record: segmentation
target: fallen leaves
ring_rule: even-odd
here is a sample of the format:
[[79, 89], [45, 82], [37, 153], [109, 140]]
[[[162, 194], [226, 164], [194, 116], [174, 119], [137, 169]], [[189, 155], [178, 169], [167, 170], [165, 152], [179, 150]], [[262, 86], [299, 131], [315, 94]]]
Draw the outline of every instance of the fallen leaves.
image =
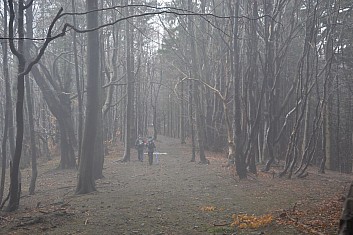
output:
[[311, 234], [330, 234], [334, 232], [333, 228], [337, 228], [337, 226], [342, 210], [342, 201], [338, 196], [331, 199], [321, 201], [320, 203], [311, 205], [304, 208], [297, 208], [296, 205], [293, 209], [287, 210], [283, 210], [278, 217], [276, 222], [281, 225], [291, 225], [306, 233]]
[[201, 206], [201, 211], [208, 212], [215, 211], [216, 209], [216, 207], [212, 206], [203, 206], [202, 208]]
[[233, 214], [232, 217], [233, 221], [231, 225], [232, 226], [236, 226], [240, 229], [256, 229], [270, 224], [273, 220], [273, 216], [270, 214], [259, 216], [243, 214], [236, 215], [238, 214]]

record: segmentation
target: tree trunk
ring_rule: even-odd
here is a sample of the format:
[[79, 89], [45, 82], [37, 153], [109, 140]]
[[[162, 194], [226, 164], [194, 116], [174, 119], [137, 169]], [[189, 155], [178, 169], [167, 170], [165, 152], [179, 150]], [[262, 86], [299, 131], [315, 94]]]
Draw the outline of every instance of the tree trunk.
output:
[[343, 210], [339, 224], [339, 235], [353, 235], [353, 190], [353, 182], [350, 186], [349, 191], [346, 198], [345, 202], [343, 206]]
[[18, 8], [17, 15], [17, 31], [18, 33], [17, 48], [15, 46], [14, 39], [15, 13], [13, 0], [8, 0], [10, 12], [9, 27], [9, 43], [11, 51], [18, 59], [17, 90], [16, 117], [16, 124], [17, 128], [16, 137], [16, 145], [10, 171], [10, 176], [9, 203], [6, 211], [13, 211], [18, 209], [21, 189], [21, 183], [19, 179], [20, 175], [19, 166], [22, 152], [23, 134], [24, 129], [23, 118], [24, 88], [24, 77], [30, 72], [32, 68], [40, 59], [43, 55], [50, 41], [54, 40], [56, 38], [51, 36], [55, 24], [60, 17], [62, 10], [61, 8], [51, 23], [45, 40], [36, 57], [28, 63], [26, 68], [26, 59], [24, 53], [24, 11], [34, 3], [31, 0], [25, 7], [24, 0], [19, 0], [17, 3]]
[[324, 151], [325, 155], [325, 165], [324, 163], [325, 168], [330, 170], [332, 165], [331, 162], [331, 135], [330, 116], [330, 101], [328, 101], [325, 106], [324, 112], [324, 135], [325, 147]]
[[[76, 189], [76, 194], [85, 194], [96, 190], [93, 172], [93, 168], [95, 149], [95, 145], [97, 134], [98, 114], [97, 110], [101, 111], [99, 103], [99, 92], [100, 86], [98, 76], [99, 78], [99, 63], [97, 63], [99, 55], [99, 32], [97, 30], [87, 33], [87, 95], [86, 118], [83, 137], [82, 146], [79, 169], [77, 186]], [[86, 5], [87, 11], [92, 11], [86, 15], [88, 29], [94, 28], [98, 26], [98, 12], [94, 10], [98, 9], [98, 0], [87, 0]]]
[[189, 97], [188, 104], [189, 110], [188, 108], [189, 113], [188, 117], [189, 117], [190, 136], [191, 137], [192, 151], [191, 162], [195, 162], [196, 160], [196, 151], [195, 134], [195, 130], [193, 117], [194, 117], [193, 111], [194, 113], [193, 104], [193, 82], [191, 81], [189, 81]]
[[73, 145], [75, 145], [76, 141], [74, 133], [74, 129], [72, 120], [71, 116], [70, 101], [68, 96], [62, 96], [61, 99], [57, 96], [55, 91], [50, 87], [48, 80], [51, 79], [50, 75], [43, 65], [41, 67], [44, 72], [46, 79], [44, 78], [42, 74], [37, 67], [33, 67], [31, 72], [36, 82], [42, 93], [50, 111], [55, 116], [59, 123], [61, 143], [61, 156], [60, 167], [61, 169], [74, 168], [76, 167], [76, 162], [74, 153], [74, 149]]
[[[16, 56], [18, 60], [17, 90], [16, 113], [16, 141], [15, 152], [12, 161], [10, 171], [10, 190], [9, 203], [6, 209], [8, 211], [14, 211], [18, 209], [19, 205], [21, 189], [21, 183], [19, 177], [20, 174], [19, 169], [20, 160], [22, 152], [22, 147], [24, 128], [23, 112], [24, 96], [24, 74], [25, 66], [26, 62], [24, 56], [24, 39], [19, 39], [18, 42], [18, 47], [16, 51], [13, 40], [14, 34], [14, 22], [15, 14], [13, 1], [9, 0], [10, 14], [9, 28], [10, 46], [11, 50]], [[19, 0], [18, 5], [18, 32], [19, 38], [24, 38], [24, 0]]]
[[[194, 81], [193, 88], [193, 95], [194, 103], [196, 111], [195, 116], [195, 120], [197, 136], [198, 146], [199, 147], [200, 163], [204, 164], [209, 162], [206, 158], [205, 154], [204, 143], [204, 134], [205, 128], [203, 124], [204, 124], [203, 113], [201, 106], [200, 94], [199, 85], [197, 81]], [[199, 77], [198, 70], [198, 65], [196, 47], [194, 31], [192, 25], [193, 17], [189, 16], [190, 18], [188, 22], [188, 26], [190, 34], [190, 38], [191, 56], [192, 60], [191, 62], [192, 70], [192, 74], [194, 78], [198, 78]], [[188, 7], [189, 10], [192, 10], [192, 0], [189, 0]]]
[[33, 113], [33, 108], [31, 94], [31, 86], [29, 77], [27, 77], [26, 84], [26, 98], [28, 109], [29, 126], [30, 132], [30, 149], [32, 173], [29, 189], [29, 194], [34, 196], [35, 192], [35, 185], [38, 173], [37, 168], [37, 155], [35, 139], [34, 121], [33, 118], [34, 114]]
[[235, 20], [233, 23], [233, 57], [234, 57], [233, 61], [234, 66], [233, 70], [233, 74], [232, 74], [234, 82], [234, 105], [233, 109], [234, 113], [234, 146], [235, 152], [233, 155], [229, 155], [232, 157], [235, 164], [237, 173], [240, 179], [243, 179], [247, 177], [246, 166], [244, 157], [243, 152], [243, 144], [244, 142], [242, 133], [241, 118], [241, 113], [242, 111], [240, 102], [241, 98], [240, 93], [241, 92], [240, 87], [240, 65], [239, 67], [240, 60], [240, 56], [238, 38], [238, 30], [239, 28], [237, 18], [240, 9], [239, 4], [239, 0], [236, 0], [234, 10]]
[[181, 95], [180, 100], [181, 98], [180, 105], [180, 136], [181, 144], [186, 144], [185, 137], [185, 117], [184, 96], [184, 84], [182, 81], [181, 86]]
[[[77, 38], [76, 33], [74, 30], [72, 31], [73, 43], [74, 58], [75, 68], [75, 77], [77, 93], [78, 109], [78, 131], [77, 129], [78, 135], [78, 157], [82, 156], [81, 155], [81, 150], [83, 126], [83, 106], [80, 81], [79, 70], [78, 54], [77, 43]], [[76, 0], [72, 0], [71, 5], [72, 3], [72, 12], [76, 12], [75, 1]], [[75, 15], [73, 15], [73, 25], [75, 28], [77, 24]], [[78, 159], [78, 163], [79, 161], [81, 159]]]
[[[131, 65], [132, 60], [131, 57], [131, 50], [130, 23], [126, 20], [125, 24], [126, 42], [126, 49], [125, 47], [126, 53], [126, 70], [127, 95], [125, 118], [125, 125], [124, 152], [123, 161], [125, 162], [130, 161], [131, 156], [130, 155], [132, 142], [131, 137], [131, 128], [133, 124], [132, 116], [133, 112], [133, 102], [134, 98], [133, 96], [134, 82], [133, 73]], [[126, 8], [125, 13], [127, 17], [129, 14], [129, 7], [127, 7]], [[129, 3], [128, 0], [125, 0], [125, 5], [128, 6]]]
[[[30, 150], [31, 160], [32, 174], [29, 189], [29, 194], [34, 196], [35, 192], [35, 186], [38, 173], [37, 166], [37, 155], [35, 137], [34, 120], [33, 116], [34, 116], [32, 100], [31, 93], [31, 81], [29, 77], [30, 76], [26, 76], [26, 97], [28, 113], [29, 128], [30, 142]], [[33, 37], [33, 11], [32, 6], [29, 6], [26, 11], [26, 26], [27, 36], [31, 38]], [[27, 42], [26, 45], [26, 53], [25, 51], [26, 58], [30, 58], [30, 54], [29, 50], [30, 46], [30, 42]]]
[[[11, 141], [10, 133], [10, 129], [12, 129], [13, 125], [13, 113], [11, 99], [11, 83], [9, 78], [8, 57], [8, 45], [6, 41], [1, 42], [3, 54], [3, 71], [5, 86], [5, 114], [3, 135], [1, 153], [2, 160], [1, 169], [0, 196], [0, 206], [3, 198], [4, 191], [5, 179], [7, 164], [7, 141], [10, 136], [10, 142], [13, 142], [13, 140]], [[7, 14], [8, 8], [6, 0], [3, 0], [4, 6], [4, 13], [3, 17], [4, 23], [4, 37], [7, 38], [7, 18], [8, 20]], [[10, 151], [11, 156], [13, 151]]]

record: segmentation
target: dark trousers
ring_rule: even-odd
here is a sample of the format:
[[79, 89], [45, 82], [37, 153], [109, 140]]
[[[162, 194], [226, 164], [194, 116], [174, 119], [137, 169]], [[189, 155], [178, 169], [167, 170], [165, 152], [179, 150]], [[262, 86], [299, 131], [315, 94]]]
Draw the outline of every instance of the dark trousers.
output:
[[149, 161], [149, 165], [152, 165], [153, 163], [153, 152], [148, 152]]
[[143, 150], [138, 150], [138, 160], [142, 162], [143, 160]]

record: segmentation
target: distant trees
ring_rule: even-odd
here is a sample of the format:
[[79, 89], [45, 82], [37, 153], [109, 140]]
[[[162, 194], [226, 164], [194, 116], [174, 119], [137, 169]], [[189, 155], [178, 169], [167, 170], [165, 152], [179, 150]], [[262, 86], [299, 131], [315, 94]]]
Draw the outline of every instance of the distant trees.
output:
[[[187, 32], [183, 16], [167, 18], [162, 53], [168, 77], [190, 76], [184, 62], [193, 55], [192, 47], [184, 49], [182, 45], [195, 37], [196, 59], [200, 64], [195, 68], [202, 68], [195, 73], [205, 82], [222, 93], [227, 89], [227, 81], [232, 81], [232, 91], [227, 102], [232, 105], [230, 112], [233, 123], [235, 151], [233, 162], [240, 166], [238, 173], [241, 178], [246, 178], [246, 172], [256, 173], [256, 162], [266, 163], [262, 170], [268, 171], [275, 162], [284, 161], [286, 166], [279, 176], [296, 177], [305, 177], [308, 166], [314, 164], [322, 169], [335, 169], [345, 172], [352, 170], [351, 161], [346, 156], [350, 145], [343, 141], [352, 138], [342, 134], [352, 125], [346, 121], [351, 112], [351, 102], [346, 97], [349, 93], [350, 86], [345, 77], [349, 74], [347, 60], [342, 57], [350, 47], [349, 40], [343, 39], [350, 31], [347, 22], [351, 22], [352, 8], [344, 2], [330, 1], [326, 2], [316, 1], [276, 1], [268, 0], [263, 2], [253, 1], [201, 1], [192, 12], [200, 12], [216, 16], [203, 15], [192, 20], [193, 33]], [[203, 128], [206, 133], [207, 145], [212, 149], [222, 149], [226, 144], [225, 111], [216, 95], [211, 95], [201, 84], [202, 107], [207, 108], [197, 112], [206, 117], [207, 128]], [[188, 125], [197, 126], [197, 119], [190, 119]], [[173, 2], [172, 7], [180, 8], [184, 6]], [[192, 136], [192, 128], [186, 135]], [[175, 84], [179, 83], [178, 79], [174, 79]], [[344, 69], [344, 76], [340, 69]], [[191, 77], [196, 77], [194, 72]]]

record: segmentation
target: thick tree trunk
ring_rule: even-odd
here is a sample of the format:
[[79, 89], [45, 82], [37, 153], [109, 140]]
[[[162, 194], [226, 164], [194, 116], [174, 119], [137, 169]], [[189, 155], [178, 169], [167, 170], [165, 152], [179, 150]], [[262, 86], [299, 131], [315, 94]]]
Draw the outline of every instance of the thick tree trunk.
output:
[[[20, 194], [20, 187], [21, 183], [19, 179], [19, 167], [22, 150], [22, 146], [24, 129], [23, 111], [24, 95], [24, 74], [17, 77], [17, 91], [16, 114], [16, 125], [17, 129], [16, 134], [16, 143], [15, 152], [12, 160], [10, 172], [10, 194], [9, 203], [6, 211], [12, 211], [17, 210], [19, 206]], [[21, 74], [24, 70], [25, 63], [24, 60], [20, 63], [19, 61], [18, 74]]]
[[[98, 111], [101, 111], [99, 103], [99, 92], [100, 86], [98, 77], [99, 75], [99, 57], [99, 34], [97, 30], [89, 32], [87, 36], [87, 97], [86, 118], [83, 137], [79, 169], [77, 186], [76, 189], [76, 194], [85, 194], [96, 190], [93, 172], [94, 157], [95, 151], [95, 145], [97, 134], [97, 129]], [[98, 26], [98, 12], [93, 10], [98, 9], [98, 0], [87, 0], [86, 5], [87, 11], [92, 11], [86, 15], [87, 23], [87, 28], [90, 29]]]
[[[103, 174], [104, 156], [105, 153], [104, 148], [104, 142], [103, 138], [104, 132], [103, 106], [103, 87], [104, 75], [103, 68], [105, 67], [105, 63], [104, 50], [105, 52], [104, 43], [104, 38], [103, 34], [99, 34], [100, 42], [100, 65], [101, 71], [96, 79], [98, 79], [98, 90], [97, 88], [98, 95], [98, 99], [99, 107], [97, 111], [97, 130], [95, 144], [95, 150], [93, 166], [93, 176], [95, 180], [104, 178]], [[101, 2], [100, 8], [103, 8], [102, 1]], [[99, 23], [102, 24], [102, 22]]]
[[65, 122], [59, 121], [60, 137], [60, 147], [61, 153], [60, 164], [60, 168], [63, 169], [68, 169], [73, 168], [76, 166], [76, 162], [74, 156], [74, 150], [69, 137], [68, 128], [67, 129]]
[[[50, 111], [55, 116], [59, 123], [61, 143], [61, 155], [60, 168], [64, 169], [69, 168], [76, 168], [76, 162], [74, 152], [74, 146], [76, 142], [74, 131], [73, 122], [71, 116], [70, 101], [63, 102], [63, 99], [68, 99], [68, 97], [63, 97], [59, 98], [50, 86], [48, 82], [49, 78], [49, 74], [45, 72], [47, 79], [45, 79], [42, 74], [37, 67], [33, 67], [31, 72], [36, 82], [42, 93]], [[42, 66], [43, 70], [45, 68]]]
[[[199, 149], [200, 163], [204, 163], [204, 164], [209, 162], [206, 158], [205, 153], [204, 142], [204, 130], [205, 132], [204, 120], [203, 115], [204, 117], [203, 111], [201, 107], [201, 103], [199, 86], [198, 81], [194, 81], [193, 88], [193, 95], [194, 103], [196, 111], [195, 116], [195, 120], [197, 136], [198, 145]], [[188, 22], [188, 26], [190, 34], [190, 38], [191, 56], [192, 60], [191, 62], [192, 70], [192, 74], [194, 78], [199, 78], [197, 55], [195, 39], [194, 31], [192, 25], [193, 17], [189, 16], [190, 18]], [[192, 0], [189, 0], [188, 7], [189, 10], [192, 10]]]
[[241, 111], [242, 113], [241, 104], [240, 102], [241, 100], [240, 92], [241, 94], [240, 85], [240, 67], [239, 65], [240, 61], [240, 57], [238, 35], [239, 26], [237, 21], [240, 9], [240, 5], [239, 0], [236, 0], [234, 8], [235, 21], [233, 23], [233, 59], [234, 63], [233, 74], [232, 74], [234, 82], [234, 105], [233, 109], [234, 113], [234, 123], [233, 121], [234, 128], [234, 143], [235, 153], [231, 156], [236, 166], [236, 170], [238, 175], [241, 180], [247, 177], [246, 165], [243, 153], [243, 143], [244, 143], [242, 131], [241, 119]]

